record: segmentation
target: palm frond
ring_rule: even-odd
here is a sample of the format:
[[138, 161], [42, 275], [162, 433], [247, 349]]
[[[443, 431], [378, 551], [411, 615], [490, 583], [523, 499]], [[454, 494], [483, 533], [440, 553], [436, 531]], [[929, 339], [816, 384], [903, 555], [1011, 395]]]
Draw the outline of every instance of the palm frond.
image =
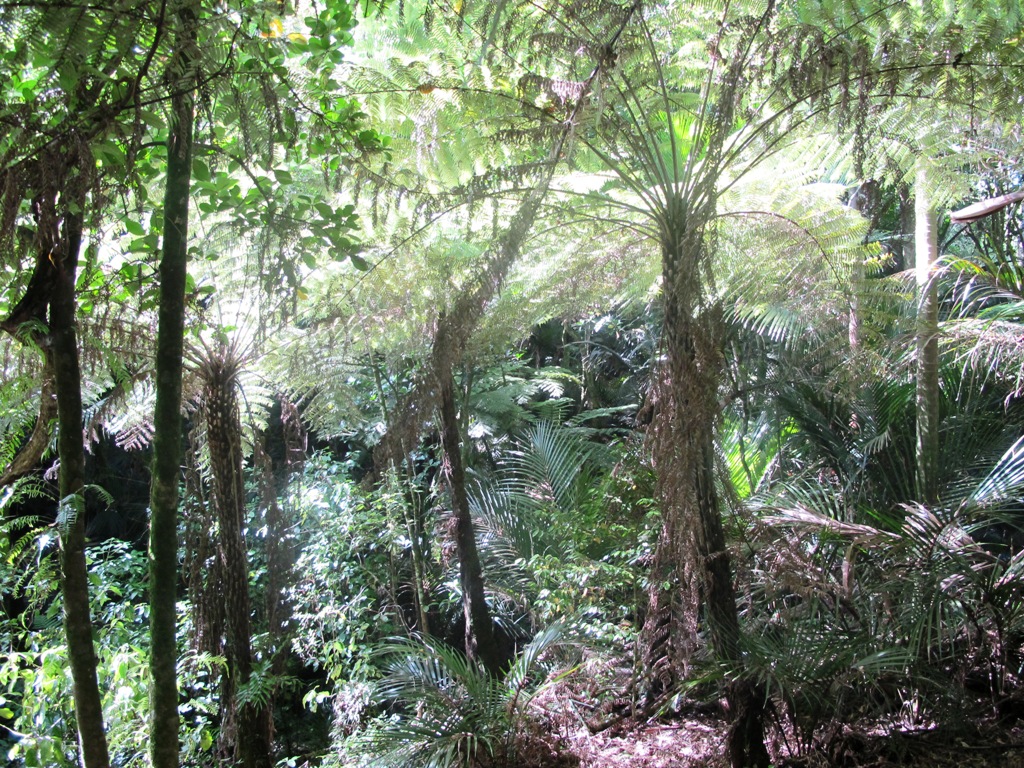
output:
[[518, 734], [526, 707], [548, 676], [541, 661], [561, 640], [561, 628], [556, 626], [543, 630], [527, 645], [504, 677], [496, 677], [461, 653], [434, 639], [398, 640], [380, 649], [386, 659], [385, 676], [376, 689], [379, 700], [399, 708], [399, 713], [370, 726], [357, 740], [359, 752], [372, 755], [373, 764], [429, 768], [514, 764]]

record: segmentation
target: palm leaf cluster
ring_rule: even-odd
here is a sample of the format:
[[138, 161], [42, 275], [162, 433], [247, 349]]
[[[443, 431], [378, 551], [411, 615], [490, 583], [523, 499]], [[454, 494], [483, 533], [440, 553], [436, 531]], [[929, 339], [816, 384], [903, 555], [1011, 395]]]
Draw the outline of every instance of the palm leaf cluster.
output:
[[495, 768], [524, 765], [525, 718], [531, 701], [542, 689], [556, 667], [553, 655], [561, 640], [561, 627], [554, 625], [538, 633], [521, 651], [512, 666], [501, 676], [495, 676], [450, 647], [426, 638], [421, 642], [401, 640], [383, 649], [391, 659], [385, 665], [385, 675], [376, 688], [378, 701], [391, 704], [395, 714], [382, 716], [359, 738], [358, 751], [371, 756], [372, 765], [432, 768]]
[[855, 717], [874, 717], [894, 728], [945, 719], [979, 691], [992, 697], [1000, 707], [1016, 684], [1017, 655], [1024, 627], [1019, 606], [1021, 557], [982, 542], [993, 521], [984, 508], [972, 503], [945, 511], [907, 506], [900, 517], [880, 516], [871, 523], [846, 523], [834, 503], [834, 492], [819, 486], [789, 484], [785, 490], [762, 498], [763, 521], [775, 530], [751, 559], [751, 590], [748, 603], [750, 673], [759, 677], [779, 703], [778, 713], [804, 750], [818, 737], [839, 738], [839, 732], [828, 733], [826, 726]]

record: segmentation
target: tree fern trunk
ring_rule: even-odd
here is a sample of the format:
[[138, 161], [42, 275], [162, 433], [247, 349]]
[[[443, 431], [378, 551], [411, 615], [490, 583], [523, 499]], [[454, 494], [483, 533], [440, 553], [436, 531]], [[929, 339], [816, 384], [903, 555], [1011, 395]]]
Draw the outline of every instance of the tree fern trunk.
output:
[[[664, 317], [664, 343], [667, 373], [659, 406], [654, 444], [659, 496], [665, 521], [657, 561], [674, 563], [677, 576], [689, 573], [695, 576], [700, 595], [685, 598], [692, 607], [703, 603], [713, 651], [731, 670], [734, 679], [725, 690], [732, 720], [726, 746], [733, 766], [758, 767], [770, 764], [763, 737], [764, 690], [745, 678], [740, 647], [740, 626], [719, 500], [715, 485], [715, 460], [714, 437], [720, 413], [716, 389], [723, 376], [721, 307], [708, 290], [706, 225], [712, 212], [671, 200], [662, 237]], [[670, 648], [693, 641], [683, 635], [691, 627], [685, 624], [669, 628]], [[693, 589], [692, 580], [680, 580], [680, 589]]]
[[234, 726], [223, 733], [233, 750], [235, 758], [243, 768], [271, 768], [272, 717], [266, 701], [237, 704], [239, 690], [250, 682], [253, 666], [252, 662], [247, 550], [243, 534], [244, 494], [241, 429], [236, 391], [236, 368], [230, 350], [209, 355], [204, 364], [207, 379], [204, 394], [211, 473], [213, 478], [213, 501], [217, 515], [226, 620], [226, 647], [228, 694], [221, 706], [228, 708], [225, 719]]
[[916, 363], [917, 373], [916, 396], [916, 476], [918, 497], [925, 505], [934, 505], [938, 502], [940, 392], [939, 375], [938, 324], [938, 304], [937, 287], [932, 279], [932, 270], [937, 257], [937, 217], [930, 200], [929, 177], [926, 161], [918, 160], [915, 187], [915, 271], [918, 294], [918, 304], [916, 328]]
[[153, 768], [178, 768], [180, 751], [177, 674], [176, 611], [178, 570], [177, 512], [181, 474], [181, 413], [184, 323], [194, 106], [194, 74], [190, 72], [196, 43], [196, 13], [193, 4], [186, 4], [179, 13], [179, 29], [175, 47], [184, 75], [173, 87], [164, 206], [164, 232], [160, 268], [160, 292], [156, 360], [157, 399], [154, 412], [154, 436], [150, 506], [151, 510], [149, 552], [150, 570], [150, 669], [151, 679], [150, 706], [150, 755]]
[[215, 512], [209, 499], [198, 454], [202, 428], [196, 425], [189, 435], [184, 464], [185, 468], [184, 543], [183, 574], [188, 597], [191, 603], [192, 629], [192, 645], [195, 650], [215, 656], [223, 656], [224, 614], [221, 568], [218, 543], [211, 533], [216, 530]]
[[[492, 673], [499, 673], [507, 660], [501, 654], [495, 638], [492, 619], [486, 602], [483, 576], [475, 536], [475, 529], [470, 512], [461, 453], [462, 448], [455, 404], [454, 387], [452, 371], [435, 370], [439, 392], [441, 432], [455, 526], [455, 541], [460, 570], [460, 581], [466, 628], [466, 652], [469, 657], [478, 660]], [[443, 337], [437, 340], [443, 344]]]
[[[271, 670], [273, 674], [284, 674], [288, 655], [291, 606], [287, 596], [287, 585], [294, 583], [293, 572], [296, 554], [291, 532], [294, 523], [287, 507], [282, 507], [278, 499], [286, 488], [293, 473], [300, 471], [305, 457], [305, 434], [298, 408], [281, 394], [279, 401], [281, 410], [280, 431], [268, 429], [255, 441], [253, 462], [259, 485], [267, 532], [265, 540], [267, 580], [266, 595], [266, 614], [272, 661]], [[282, 449], [280, 457], [274, 450], [278, 445]]]
[[[40, 245], [48, 251], [50, 259], [58, 265], [50, 307], [50, 341], [52, 345], [59, 428], [58, 442], [61, 507], [64, 520], [61, 526], [61, 584], [63, 593], [66, 638], [73, 681], [75, 711], [84, 768], [108, 768], [109, 758], [103, 722], [102, 704], [97, 679], [97, 660], [93, 643], [85, 552], [84, 486], [85, 474], [81, 388], [81, 374], [77, 341], [75, 284], [77, 264], [82, 236], [82, 214], [66, 212], [61, 225], [56, 208], [57, 190], [52, 190], [38, 201]], [[85, 196], [71, 193], [72, 200], [63, 199], [64, 206], [72, 202], [82, 208]], [[63, 189], [60, 196], [69, 196], [69, 189]]]

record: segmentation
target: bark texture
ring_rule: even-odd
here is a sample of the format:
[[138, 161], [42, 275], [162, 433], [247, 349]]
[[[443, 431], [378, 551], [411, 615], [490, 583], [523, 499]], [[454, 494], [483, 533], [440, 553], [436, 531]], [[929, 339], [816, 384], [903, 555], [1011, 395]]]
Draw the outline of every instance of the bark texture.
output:
[[196, 41], [196, 16], [194, 6], [187, 2], [179, 12], [175, 62], [182, 72], [172, 96], [167, 171], [164, 204], [165, 227], [159, 272], [160, 288], [156, 361], [156, 398], [150, 504], [151, 512], [149, 548], [150, 584], [151, 683], [150, 700], [150, 756], [153, 768], [178, 768], [180, 747], [177, 676], [176, 610], [178, 571], [177, 511], [181, 476], [181, 412], [184, 326], [195, 80], [192, 70]]
[[509, 660], [501, 652], [494, 633], [494, 627], [486, 601], [483, 576], [475, 535], [475, 529], [470, 512], [461, 452], [462, 447], [455, 403], [452, 370], [445, 371], [436, 372], [440, 398], [441, 435], [455, 527], [455, 540], [460, 569], [460, 581], [466, 629], [465, 636], [467, 657], [480, 661], [492, 673], [499, 674]]
[[[715, 434], [720, 413], [716, 390], [725, 366], [721, 349], [723, 329], [721, 306], [710, 297], [707, 272], [708, 225], [713, 210], [710, 195], [704, 208], [675, 201], [678, 206], [662, 234], [665, 352], [667, 357], [654, 444], [659, 496], [665, 521], [655, 563], [674, 567], [675, 581], [668, 582], [683, 591], [683, 605], [691, 610], [702, 603], [714, 653], [733, 670], [734, 680], [725, 687], [732, 722], [727, 737], [727, 749], [732, 766], [766, 767], [770, 761], [764, 742], [763, 723], [766, 695], [760, 686], [744, 677], [740, 627], [720, 503], [715, 485]], [[680, 673], [677, 660], [694, 641], [685, 635], [696, 623], [696, 616], [664, 616], [663, 589], [652, 594], [651, 619], [662, 623], [659, 637], [666, 648], [648, 647], [649, 669], [670, 653], [662, 672], [661, 685], [671, 684]], [[659, 585], [662, 574], [656, 573], [652, 583]]]
[[302, 470], [306, 451], [306, 434], [298, 407], [285, 396], [280, 394], [280, 431], [268, 429], [254, 445], [254, 467], [257, 472], [267, 534], [265, 539], [267, 570], [266, 611], [268, 630], [271, 643], [272, 673], [284, 675], [288, 657], [291, 605], [287, 596], [287, 585], [294, 583], [293, 572], [296, 556], [292, 530], [294, 522], [288, 508], [282, 506], [279, 500], [291, 477]]
[[57, 210], [58, 189], [49, 189], [36, 200], [39, 244], [56, 267], [50, 310], [49, 342], [52, 347], [59, 430], [58, 443], [61, 508], [59, 527], [61, 542], [61, 582], [63, 595], [65, 630], [73, 682], [75, 709], [82, 759], [85, 768], [107, 768], [110, 764], [103, 722], [102, 703], [97, 680], [97, 660], [93, 643], [85, 552], [85, 532], [84, 505], [85, 465], [81, 389], [81, 374], [77, 337], [75, 281], [83, 227], [84, 192], [73, 179], [60, 192], [63, 207], [70, 208], [72, 201], [77, 211], [63, 210], [63, 217]]
[[243, 768], [271, 768], [272, 717], [266, 699], [257, 696], [248, 701], [238, 701], [240, 691], [251, 682], [253, 667], [250, 615], [251, 605], [248, 589], [248, 559], [244, 533], [244, 494], [242, 438], [237, 391], [238, 363], [231, 348], [208, 353], [202, 367], [205, 380], [204, 396], [210, 464], [213, 482], [213, 500], [219, 531], [219, 553], [224, 595], [227, 669], [223, 679], [224, 690], [222, 704], [222, 746], [232, 752], [234, 760]]

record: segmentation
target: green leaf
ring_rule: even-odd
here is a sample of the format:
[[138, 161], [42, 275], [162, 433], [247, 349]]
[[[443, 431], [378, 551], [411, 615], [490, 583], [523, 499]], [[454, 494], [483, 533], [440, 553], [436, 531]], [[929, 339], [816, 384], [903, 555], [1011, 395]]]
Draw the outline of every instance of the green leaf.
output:
[[211, 179], [211, 174], [209, 169], [205, 162], [198, 158], [194, 158], [192, 164], [192, 172], [195, 179], [202, 182], [209, 182]]
[[145, 235], [145, 231], [143, 227], [139, 222], [129, 219], [124, 222], [125, 228], [128, 233], [132, 235], [141, 237]]
[[290, 172], [282, 169], [275, 169], [273, 173], [277, 181], [281, 184], [290, 184], [294, 182]]
[[351, 254], [350, 259], [354, 267], [359, 270], [363, 271], [367, 271], [371, 266], [363, 258], [356, 254]]

